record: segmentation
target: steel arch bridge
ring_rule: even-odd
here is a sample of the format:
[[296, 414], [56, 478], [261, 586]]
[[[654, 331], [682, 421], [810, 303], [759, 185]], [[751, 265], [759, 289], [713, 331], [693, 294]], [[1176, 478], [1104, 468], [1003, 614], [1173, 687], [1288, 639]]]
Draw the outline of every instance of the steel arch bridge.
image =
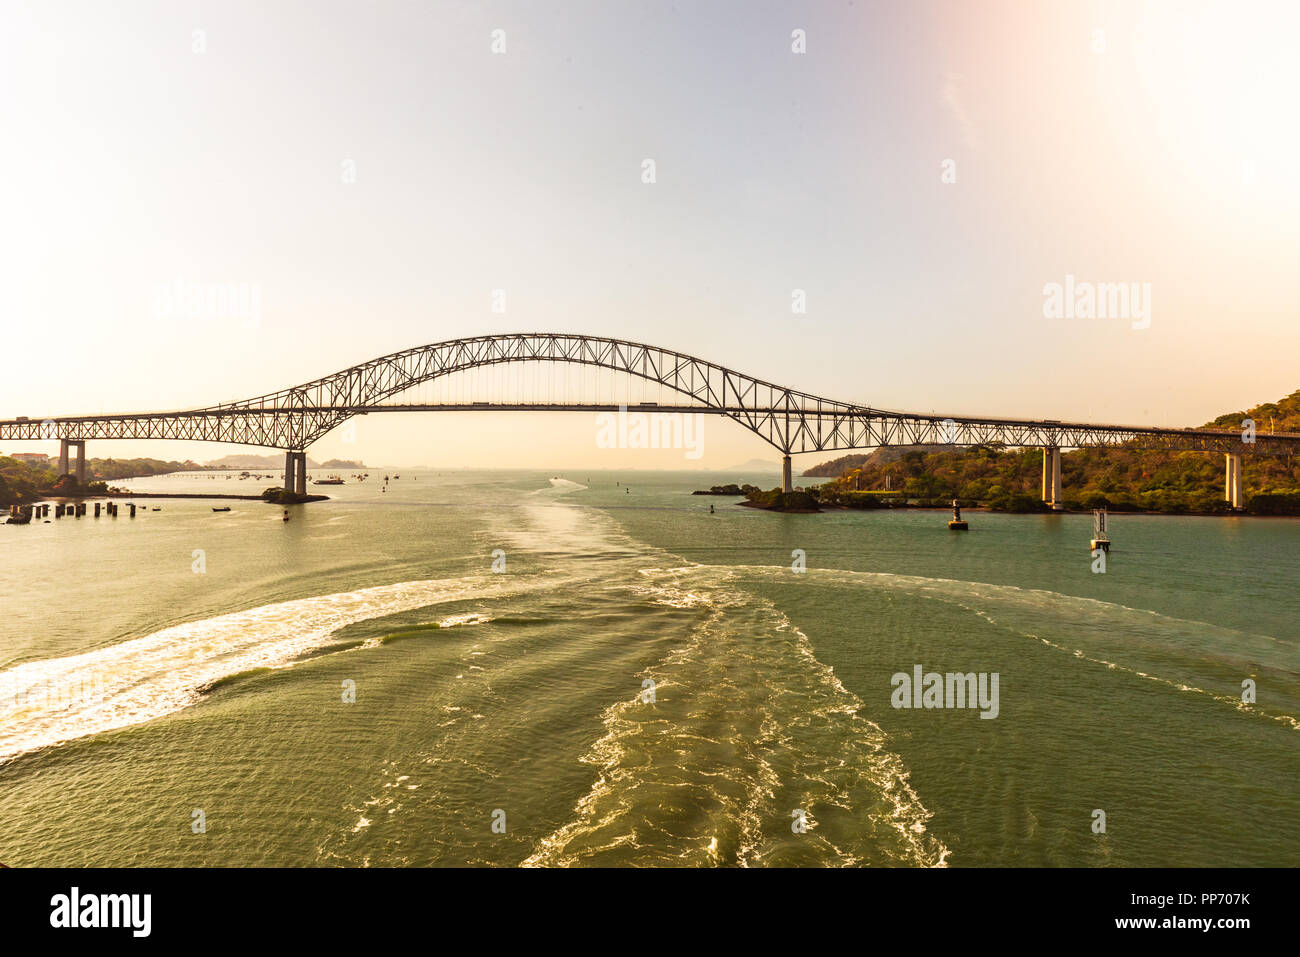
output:
[[1251, 444], [1236, 430], [1176, 429], [1021, 419], [930, 415], [882, 410], [827, 398], [781, 386], [681, 352], [628, 340], [575, 334], [519, 333], [462, 338], [416, 347], [382, 356], [309, 382], [245, 400], [180, 411], [101, 415], [28, 417], [0, 420], [0, 440], [60, 439], [65, 466], [67, 444], [77, 445], [84, 462], [84, 441], [95, 439], [157, 439], [217, 442], [278, 448], [301, 458], [308, 446], [355, 415], [396, 411], [613, 411], [622, 407], [612, 402], [465, 402], [405, 405], [388, 401], [418, 385], [472, 369], [511, 363], [569, 363], [609, 370], [666, 387], [682, 399], [677, 403], [640, 403], [637, 411], [715, 414], [734, 420], [783, 453], [789, 487], [789, 456], [800, 453], [859, 450], [892, 445], [935, 444], [1041, 447], [1058, 453], [1061, 448], [1113, 446], [1222, 452], [1233, 458], [1243, 452], [1294, 452], [1300, 450], [1300, 434], [1259, 434]]

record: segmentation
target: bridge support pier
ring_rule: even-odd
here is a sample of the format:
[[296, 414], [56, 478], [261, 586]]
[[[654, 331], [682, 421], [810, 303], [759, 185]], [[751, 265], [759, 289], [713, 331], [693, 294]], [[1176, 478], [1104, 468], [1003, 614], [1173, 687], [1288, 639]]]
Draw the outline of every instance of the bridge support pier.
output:
[[300, 494], [306, 494], [306, 456], [305, 452], [286, 450], [284, 480], [283, 489]]
[[1242, 479], [1241, 472], [1241, 453], [1226, 453], [1225, 499], [1235, 511], [1244, 508]]
[[783, 456], [782, 471], [782, 491], [788, 493], [793, 491], [792, 476], [792, 464], [790, 455], [787, 454]]
[[294, 481], [293, 490], [299, 494], [306, 494], [306, 453], [303, 451], [290, 453], [294, 456]]
[[86, 457], [84, 440], [72, 440], [64, 438], [60, 440], [58, 473], [60, 476], [68, 474], [72, 471], [70, 460], [70, 450], [75, 448], [77, 457], [75, 468], [75, 479], [80, 484], [84, 484], [86, 477]]
[[1042, 493], [1042, 501], [1047, 504], [1054, 510], [1063, 509], [1061, 471], [1061, 451], [1059, 447], [1044, 447]]

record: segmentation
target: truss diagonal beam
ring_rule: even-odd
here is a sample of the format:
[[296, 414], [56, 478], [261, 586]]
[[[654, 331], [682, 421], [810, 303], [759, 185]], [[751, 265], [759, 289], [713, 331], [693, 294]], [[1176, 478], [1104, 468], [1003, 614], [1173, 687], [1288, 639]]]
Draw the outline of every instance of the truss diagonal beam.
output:
[[1258, 434], [1251, 445], [1235, 430], [1173, 429], [1033, 420], [938, 416], [880, 410], [799, 392], [680, 352], [620, 339], [570, 334], [525, 333], [470, 337], [417, 347], [382, 356], [324, 377], [247, 400], [181, 411], [0, 420], [0, 441], [43, 439], [160, 439], [219, 442], [300, 451], [354, 415], [410, 410], [615, 411], [618, 404], [514, 403], [471, 402], [435, 405], [394, 404], [390, 400], [412, 387], [467, 370], [509, 363], [567, 363], [609, 370], [661, 385], [686, 400], [678, 405], [643, 404], [638, 410], [722, 415], [732, 419], [786, 454], [840, 451], [909, 444], [1063, 448], [1105, 446], [1224, 452], [1294, 453], [1300, 450], [1300, 434]]

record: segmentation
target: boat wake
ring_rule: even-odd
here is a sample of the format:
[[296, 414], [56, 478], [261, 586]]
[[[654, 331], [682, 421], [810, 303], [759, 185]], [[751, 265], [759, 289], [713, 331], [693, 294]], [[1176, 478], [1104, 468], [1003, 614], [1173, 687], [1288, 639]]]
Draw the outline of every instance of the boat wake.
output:
[[931, 815], [910, 786], [904, 762], [887, 747], [887, 734], [860, 713], [862, 704], [814, 654], [807, 637], [771, 604], [737, 587], [728, 569], [695, 566], [675, 569], [640, 569], [642, 598], [671, 607], [700, 609], [704, 616], [682, 644], [643, 676], [653, 691], [610, 705], [602, 716], [605, 732], [583, 760], [596, 769], [597, 780], [576, 807], [574, 819], [539, 842], [525, 866], [599, 865], [623, 861], [631, 849], [640, 864], [765, 866], [828, 865], [945, 866], [949, 851], [926, 827]]
[[180, 710], [198, 701], [204, 690], [232, 676], [258, 669], [290, 667], [300, 657], [328, 644], [331, 633], [348, 624], [423, 607], [474, 598], [499, 596], [525, 590], [528, 584], [504, 581], [502, 576], [485, 575], [439, 580], [405, 582], [282, 602], [167, 628], [152, 634], [74, 656], [24, 663], [0, 672], [0, 764], [33, 750], [106, 731], [137, 725]]
[[[807, 569], [805, 581], [910, 594], [954, 605], [992, 624], [1085, 661], [1189, 693], [1197, 694], [1247, 713], [1300, 731], [1300, 677], [1294, 670], [1296, 646], [1289, 641], [1197, 621], [1189, 621], [1115, 603], [1039, 589], [956, 580], [839, 569]], [[729, 566], [744, 579], [763, 581], [789, 580], [790, 570], [783, 566]], [[1241, 680], [1249, 677], [1270, 690], [1271, 706], [1245, 705], [1240, 698]]]

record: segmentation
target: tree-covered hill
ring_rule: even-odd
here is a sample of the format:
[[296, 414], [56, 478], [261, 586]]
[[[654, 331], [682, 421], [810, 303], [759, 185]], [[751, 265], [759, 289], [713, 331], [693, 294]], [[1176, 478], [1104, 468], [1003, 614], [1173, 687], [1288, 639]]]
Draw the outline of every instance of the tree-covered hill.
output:
[[[1041, 509], [1042, 451], [1035, 449], [1005, 450], [981, 447], [936, 450], [932, 447], [882, 450], [861, 456], [847, 456], [806, 471], [805, 475], [825, 474], [832, 466], [841, 466], [837, 478], [821, 487], [821, 501], [866, 507], [886, 504], [890, 498], [874, 494], [889, 486], [899, 498], [937, 502], [954, 499], [1010, 510]], [[1225, 470], [1223, 456], [1202, 452], [1154, 451], [1122, 448], [1082, 448], [1062, 454], [1062, 480], [1066, 507], [1152, 510], [1164, 512], [1211, 512], [1228, 510], [1224, 497]], [[1300, 457], [1293, 455], [1258, 455], [1247, 452], [1243, 457], [1243, 483], [1249, 511], [1269, 513], [1300, 513]], [[1246, 417], [1254, 420], [1257, 432], [1300, 432], [1300, 391], [1280, 400], [1218, 417], [1206, 427], [1240, 429]]]
[[[0, 507], [35, 501], [40, 491], [70, 486], [57, 471], [57, 459], [27, 461], [0, 454]], [[92, 459], [87, 462], [87, 485], [132, 477], [167, 473], [197, 468], [195, 463], [166, 461], [149, 458], [123, 459]]]

